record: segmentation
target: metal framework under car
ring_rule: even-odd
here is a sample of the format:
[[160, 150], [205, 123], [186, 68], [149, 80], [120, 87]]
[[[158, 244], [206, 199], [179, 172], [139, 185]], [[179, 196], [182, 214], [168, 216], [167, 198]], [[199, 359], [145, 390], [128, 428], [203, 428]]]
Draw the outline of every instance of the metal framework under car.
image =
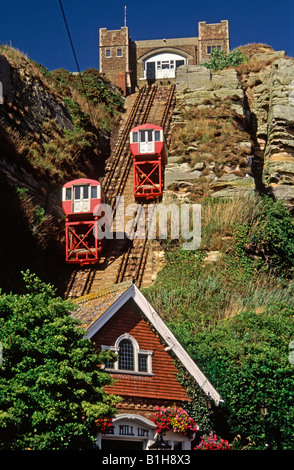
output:
[[62, 189], [62, 208], [66, 218], [65, 227], [66, 249], [66, 262], [71, 264], [88, 265], [97, 263], [104, 245], [104, 240], [94, 235], [95, 225], [97, 225], [98, 216], [94, 214], [100, 204], [106, 202], [104, 194], [102, 190], [100, 182], [92, 179], [80, 178], [66, 183]]

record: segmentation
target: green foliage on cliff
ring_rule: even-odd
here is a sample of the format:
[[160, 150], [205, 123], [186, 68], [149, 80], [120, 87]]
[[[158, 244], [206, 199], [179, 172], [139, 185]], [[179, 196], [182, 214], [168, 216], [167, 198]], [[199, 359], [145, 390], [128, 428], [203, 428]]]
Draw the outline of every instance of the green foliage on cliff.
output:
[[202, 64], [206, 67], [214, 71], [222, 70], [228, 67], [235, 67], [240, 65], [248, 60], [246, 56], [241, 53], [237, 48], [228, 54], [224, 51], [219, 51], [215, 48], [211, 53], [211, 57], [209, 62]]
[[[294, 409], [291, 394], [294, 384], [294, 364], [289, 359], [289, 346], [294, 337], [294, 283], [292, 273], [294, 260], [292, 254], [294, 235], [293, 219], [285, 205], [266, 197], [239, 198], [238, 203], [228, 200], [205, 200], [202, 205], [202, 244], [199, 251], [185, 251], [179, 242], [167, 242], [164, 246], [166, 253], [166, 264], [158, 275], [155, 284], [144, 292], [147, 298], [162, 316], [181, 343], [225, 401], [209, 420], [205, 408], [205, 400], [202, 394], [182, 372], [180, 379], [187, 388], [192, 399], [188, 412], [200, 426], [200, 433], [217, 430], [223, 438], [229, 438], [231, 442], [239, 434], [242, 441], [249, 439], [252, 449], [265, 449], [264, 424], [259, 411], [260, 402], [265, 399], [269, 407], [270, 438], [273, 448], [293, 449], [292, 421], [294, 416]], [[217, 250], [219, 255], [215, 262], [210, 262], [205, 258], [208, 250]]]
[[255, 228], [251, 235], [249, 242], [259, 254], [268, 268], [276, 271], [281, 274], [292, 277], [294, 265], [294, 221], [292, 216], [289, 211], [281, 200], [275, 201], [268, 197], [264, 197], [263, 204], [260, 208], [259, 216], [256, 222]]
[[4, 102], [0, 109], [1, 129], [0, 148], [8, 160], [17, 160], [17, 165], [30, 166], [32, 172], [36, 171], [41, 178], [57, 181], [60, 185], [66, 180], [85, 175], [89, 167], [94, 168], [98, 174], [102, 171], [105, 160], [108, 158], [110, 149], [109, 136], [110, 131], [117, 123], [124, 105], [124, 98], [120, 91], [106, 79], [96, 69], [89, 69], [78, 74], [71, 73], [63, 69], [50, 71], [10, 46], [0, 46], [0, 53], [6, 65], [4, 69]]
[[99, 71], [93, 68], [90, 68], [78, 74], [73, 74], [63, 69], [59, 69], [51, 72], [51, 77], [58, 92], [62, 94], [65, 98], [73, 100], [79, 105], [81, 109], [99, 129], [100, 127], [109, 131], [116, 122], [118, 117], [124, 106], [124, 97], [118, 89], [110, 83], [110, 81], [101, 75]]
[[253, 311], [243, 312], [225, 321], [210, 329], [202, 329], [196, 334], [192, 334], [189, 323], [179, 324], [173, 324], [174, 333], [180, 338], [183, 345], [201, 369], [212, 381], [224, 400], [224, 405], [229, 432], [230, 441], [239, 434], [244, 439], [250, 437], [252, 444], [251, 449], [265, 449], [264, 423], [259, 410], [262, 399], [267, 403], [269, 410], [268, 420], [269, 432], [268, 437], [273, 449], [292, 449], [294, 444], [292, 429], [292, 422], [294, 415], [294, 405], [292, 397], [294, 364], [289, 362], [289, 343], [293, 337], [294, 321], [293, 317], [294, 307], [284, 304], [278, 304], [267, 305], [262, 313], [257, 313]]
[[107, 373], [101, 372], [98, 365], [110, 358], [104, 357], [102, 362], [90, 341], [84, 338], [84, 333], [69, 316], [71, 306], [69, 302], [55, 297], [55, 291], [51, 285], [45, 284], [28, 272], [23, 276], [27, 286], [27, 293], [23, 295], [0, 295], [0, 339], [3, 349], [3, 360], [0, 366], [0, 450], [65, 450], [92, 449], [97, 431], [95, 420], [102, 416], [113, 416], [116, 411], [115, 404], [119, 399], [105, 393], [104, 386], [112, 381]]

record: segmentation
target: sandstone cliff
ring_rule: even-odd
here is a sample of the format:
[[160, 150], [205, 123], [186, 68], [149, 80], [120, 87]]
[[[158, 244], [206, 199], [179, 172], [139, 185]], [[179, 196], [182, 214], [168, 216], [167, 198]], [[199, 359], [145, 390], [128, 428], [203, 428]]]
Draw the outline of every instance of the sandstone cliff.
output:
[[252, 151], [252, 144], [244, 115], [245, 99], [245, 94], [240, 81], [234, 68], [214, 73], [202, 66], [185, 66], [178, 69], [176, 86], [177, 92], [177, 107], [174, 114], [173, 127], [173, 134], [169, 161], [165, 173], [166, 188], [183, 190], [199, 197], [211, 195], [225, 197], [243, 191], [254, 191], [255, 185], [250, 169], [253, 156]]
[[[173, 142], [166, 172], [166, 186], [170, 189], [179, 189], [175, 194], [179, 197], [181, 188], [185, 188], [185, 195], [189, 187], [193, 193], [198, 191], [198, 195], [228, 196], [232, 194], [257, 190], [271, 193], [275, 196], [284, 199], [291, 209], [294, 203], [293, 171], [294, 167], [293, 152], [294, 92], [294, 60], [286, 56], [285, 51], [274, 51], [269, 47], [260, 46], [255, 48], [254, 53], [250, 55], [249, 62], [238, 67], [217, 72], [213, 72], [202, 66], [182, 67], [177, 72], [177, 107], [174, 120]], [[223, 125], [221, 132], [227, 132], [227, 142], [233, 152], [237, 145], [236, 157], [228, 163], [227, 158], [228, 149], [223, 147], [221, 157], [218, 153], [217, 138], [211, 139], [210, 149], [203, 152], [197, 139], [193, 141], [194, 153], [190, 159], [180, 151], [177, 141], [179, 129], [186, 125], [182, 122], [190, 109], [198, 112], [198, 122], [200, 110], [208, 118], [214, 112], [216, 127], [224, 122], [224, 116], [218, 115], [216, 111], [220, 106], [220, 102], [230, 108], [231, 112], [227, 119], [235, 122], [236, 139], [232, 135], [232, 128], [225, 130]], [[197, 152], [197, 164], [195, 168], [195, 151]], [[187, 148], [192, 150], [190, 142], [187, 142]], [[245, 54], [251, 48], [244, 47]], [[196, 119], [193, 126], [199, 126]]]

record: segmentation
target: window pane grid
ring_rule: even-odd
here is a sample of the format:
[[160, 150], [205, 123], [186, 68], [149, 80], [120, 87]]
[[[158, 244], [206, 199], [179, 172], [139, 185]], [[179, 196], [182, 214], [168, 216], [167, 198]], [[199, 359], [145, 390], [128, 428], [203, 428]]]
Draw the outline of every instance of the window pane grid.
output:
[[132, 343], [128, 340], [124, 340], [120, 342], [119, 361], [119, 369], [126, 370], [134, 370], [134, 354], [133, 347]]
[[145, 372], [149, 371], [147, 369], [147, 356], [145, 355], [139, 355], [139, 371], [141, 372]]

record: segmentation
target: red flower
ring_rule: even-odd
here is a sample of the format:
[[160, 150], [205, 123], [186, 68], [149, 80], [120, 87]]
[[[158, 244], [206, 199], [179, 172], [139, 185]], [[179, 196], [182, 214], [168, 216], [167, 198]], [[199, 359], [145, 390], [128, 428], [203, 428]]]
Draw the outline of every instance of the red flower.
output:
[[211, 434], [208, 436], [203, 436], [199, 445], [194, 448], [194, 450], [231, 450], [231, 447], [228, 441], [222, 439], [215, 434]]
[[106, 418], [102, 417], [104, 418], [98, 418], [95, 422], [98, 429], [98, 432], [101, 432], [102, 434], [106, 434], [107, 432], [111, 430], [113, 425], [112, 418]]
[[181, 408], [178, 408], [175, 406], [171, 407], [158, 409], [160, 408], [156, 407], [156, 412], [152, 420], [157, 426], [157, 432], [163, 433], [169, 430], [174, 432], [178, 432], [183, 434], [191, 438], [198, 429], [196, 424], [193, 419], [189, 416], [187, 412]]

